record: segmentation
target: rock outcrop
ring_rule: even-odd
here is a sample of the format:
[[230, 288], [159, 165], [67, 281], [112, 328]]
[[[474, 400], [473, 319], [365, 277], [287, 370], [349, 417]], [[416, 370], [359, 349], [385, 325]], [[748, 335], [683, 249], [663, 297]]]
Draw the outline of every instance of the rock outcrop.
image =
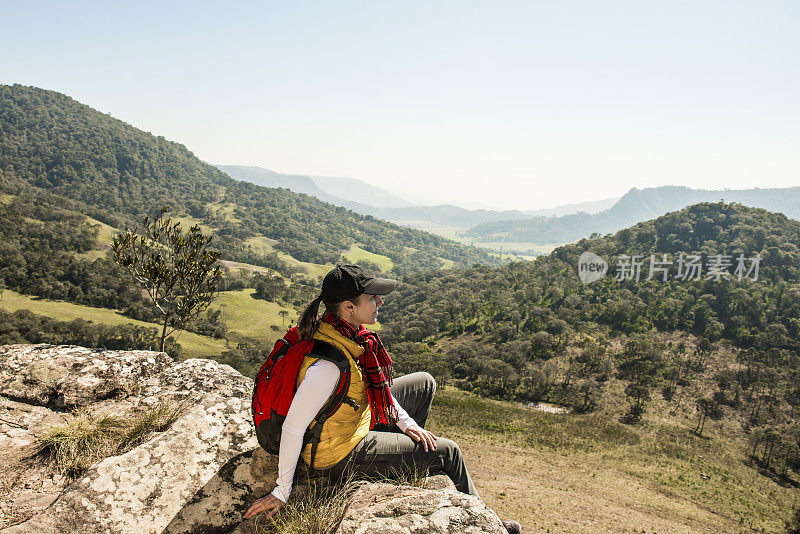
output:
[[[168, 533], [255, 532], [253, 521], [241, 522], [242, 514], [257, 497], [265, 496], [274, 486], [278, 458], [265, 454], [257, 445], [250, 418], [251, 381], [230, 367], [211, 360], [193, 359], [175, 363], [164, 353], [144, 351], [108, 351], [49, 345], [11, 345], [0, 347], [0, 448], [5, 453], [0, 461], [0, 526], [4, 534], [81, 532], [85, 533]], [[399, 486], [383, 483], [362, 483], [355, 492], [339, 531], [348, 534], [372, 532], [503, 532], [496, 515], [478, 499], [457, 492], [446, 477], [434, 477], [426, 487]], [[125, 453], [100, 460], [75, 481], [66, 481], [36, 455], [36, 438], [46, 426], [61, 423], [65, 412], [79, 407], [92, 413], [131, 413], [167, 400], [182, 407], [170, 427]], [[298, 481], [297, 495], [303, 494], [302, 481]]]
[[366, 534], [371, 533], [404, 534], [420, 533], [433, 534], [471, 534], [486, 533], [507, 534], [496, 515], [478, 498], [458, 492], [450, 479], [443, 474], [426, 480], [422, 487], [402, 486], [385, 483], [362, 483], [352, 497], [352, 502], [337, 532], [343, 534]]

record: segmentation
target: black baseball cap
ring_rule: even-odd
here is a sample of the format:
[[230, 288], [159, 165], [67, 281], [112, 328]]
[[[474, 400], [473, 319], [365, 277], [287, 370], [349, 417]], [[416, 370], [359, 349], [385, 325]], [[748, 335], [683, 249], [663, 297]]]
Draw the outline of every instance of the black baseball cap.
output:
[[352, 299], [362, 294], [383, 295], [390, 293], [396, 287], [396, 279], [377, 278], [367, 271], [357, 265], [346, 264], [337, 266], [324, 277], [322, 287], [322, 296], [325, 301], [332, 302], [341, 302]]

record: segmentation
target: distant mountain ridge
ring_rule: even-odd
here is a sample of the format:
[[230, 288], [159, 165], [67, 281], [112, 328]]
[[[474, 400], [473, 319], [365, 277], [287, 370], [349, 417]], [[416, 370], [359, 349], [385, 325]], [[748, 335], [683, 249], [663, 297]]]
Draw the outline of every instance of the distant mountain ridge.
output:
[[329, 194], [343, 197], [359, 204], [363, 204], [380, 208], [412, 207], [413, 203], [394, 195], [383, 189], [354, 178], [328, 177], [326, 176], [311, 176], [318, 187]]
[[595, 214], [579, 213], [556, 217], [538, 217], [527, 219], [488, 222], [471, 228], [466, 234], [479, 240], [491, 241], [502, 240], [553, 244], [573, 242], [596, 233], [604, 234], [615, 232], [624, 228], [700, 202], [716, 202], [724, 200], [783, 214], [791, 218], [800, 219], [800, 187], [766, 189], [724, 190], [702, 190], [679, 186], [664, 186], [644, 189], [633, 188], [608, 209]]
[[712, 190], [694, 189], [683, 186], [668, 186], [640, 189], [634, 187], [621, 197], [565, 205], [539, 210], [501, 210], [469, 209], [448, 204], [429, 206], [412, 205], [384, 190], [352, 178], [332, 178], [303, 175], [286, 175], [258, 167], [217, 165], [236, 180], [243, 180], [269, 187], [285, 187], [352, 210], [358, 213], [413, 227], [431, 230], [425, 223], [454, 227], [466, 237], [481, 242], [513, 242], [549, 245], [573, 242], [596, 233], [612, 233], [624, 228], [700, 202], [716, 202], [722, 200], [782, 213], [792, 218], [800, 219], [800, 187], [765, 189], [759, 188], [739, 190]]
[[357, 179], [293, 174], [283, 174], [265, 168], [254, 166], [226, 165], [214, 165], [219, 169], [226, 173], [236, 180], [247, 181], [265, 187], [275, 188], [279, 187], [286, 188], [298, 193], [302, 193], [314, 196], [320, 200], [351, 209], [361, 214], [373, 208], [400, 207], [413, 206], [410, 202], [395, 196], [382, 189]]
[[350, 209], [358, 213], [412, 226], [418, 221], [427, 221], [441, 225], [469, 228], [487, 222], [528, 218], [539, 216], [555, 216], [578, 212], [595, 213], [611, 207], [620, 197], [564, 205], [551, 208], [526, 211], [516, 210], [501, 210], [469, 209], [448, 204], [429, 206], [415, 205], [384, 190], [357, 179], [293, 174], [283, 174], [257, 166], [214, 165], [236, 180], [246, 181], [266, 187], [283, 187], [299, 193], [311, 195], [321, 200]]

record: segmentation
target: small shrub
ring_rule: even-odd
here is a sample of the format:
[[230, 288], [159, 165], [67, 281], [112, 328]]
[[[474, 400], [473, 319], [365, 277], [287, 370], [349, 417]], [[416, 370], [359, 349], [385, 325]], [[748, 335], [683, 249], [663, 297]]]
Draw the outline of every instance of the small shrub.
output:
[[620, 422], [627, 424], [638, 424], [641, 420], [645, 410], [643, 406], [637, 404], [633, 404], [625, 415], [620, 418]]

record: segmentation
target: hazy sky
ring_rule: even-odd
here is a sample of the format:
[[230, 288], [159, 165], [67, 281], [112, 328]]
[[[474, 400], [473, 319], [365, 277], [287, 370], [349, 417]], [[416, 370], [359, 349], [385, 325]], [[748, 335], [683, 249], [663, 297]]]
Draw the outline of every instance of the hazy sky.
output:
[[499, 208], [532, 209], [621, 195], [629, 189], [671, 184], [708, 188], [735, 188], [800, 185], [800, 1], [701, 1], [341, 2], [36, 2], [2, 1], [0, 82], [25, 84], [56, 90], [140, 128], [181, 143], [207, 162], [264, 166], [279, 172], [354, 177], [428, 202], [476, 203]]

